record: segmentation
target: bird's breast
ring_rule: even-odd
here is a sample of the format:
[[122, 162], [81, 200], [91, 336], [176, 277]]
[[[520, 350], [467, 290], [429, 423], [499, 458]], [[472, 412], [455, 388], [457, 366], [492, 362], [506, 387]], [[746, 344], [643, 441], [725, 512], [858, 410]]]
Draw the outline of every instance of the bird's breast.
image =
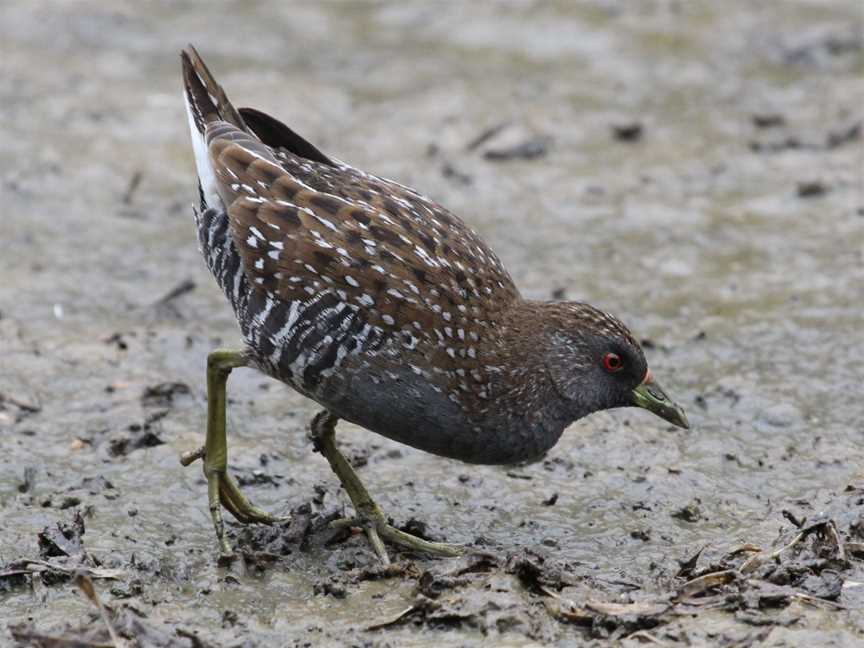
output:
[[537, 458], [556, 443], [568, 421], [556, 416], [550, 417], [538, 416], [536, 411], [530, 415], [509, 403], [487, 401], [482, 409], [472, 400], [463, 401], [412, 369], [391, 368], [381, 371], [370, 371], [354, 373], [341, 372], [331, 377], [315, 397], [323, 405], [340, 417], [393, 440], [427, 452], [469, 463], [486, 464], [510, 464]]

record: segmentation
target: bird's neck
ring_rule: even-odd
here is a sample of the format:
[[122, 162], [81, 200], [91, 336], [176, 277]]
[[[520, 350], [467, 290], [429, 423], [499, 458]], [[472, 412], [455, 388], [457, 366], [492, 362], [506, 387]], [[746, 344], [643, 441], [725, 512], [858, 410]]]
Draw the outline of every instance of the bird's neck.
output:
[[548, 316], [555, 307], [555, 303], [519, 300], [499, 320], [490, 355], [498, 370], [492, 376], [494, 400], [492, 418], [504, 420], [521, 427], [524, 434], [533, 437], [541, 453], [553, 445], [567, 426], [585, 414], [573, 411], [573, 403], [564, 398], [557, 388], [548, 369], [547, 360], [553, 338], [549, 329], [553, 325]]

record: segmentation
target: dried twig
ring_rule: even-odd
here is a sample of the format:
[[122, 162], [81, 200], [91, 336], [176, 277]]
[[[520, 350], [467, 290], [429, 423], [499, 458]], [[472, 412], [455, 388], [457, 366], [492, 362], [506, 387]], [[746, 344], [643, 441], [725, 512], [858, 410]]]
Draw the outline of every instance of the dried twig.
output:
[[131, 177], [128, 186], [122, 198], [122, 203], [129, 206], [132, 202], [133, 196], [140, 184], [144, 174], [140, 171], [135, 171]]
[[32, 629], [32, 627], [14, 626], [10, 626], [9, 629], [13, 638], [22, 645], [35, 647], [66, 648], [115, 648], [115, 644], [108, 644], [88, 641], [83, 639], [58, 636], [43, 634]]
[[838, 559], [845, 562], [846, 560], [846, 552], [844, 544], [837, 529], [836, 525], [832, 519], [825, 524], [829, 535], [834, 541], [837, 548]]
[[639, 630], [632, 633], [624, 638], [631, 639], [642, 640], [658, 645], [663, 646], [667, 645], [667, 644], [651, 634], [644, 630]]
[[472, 151], [478, 148], [496, 136], [505, 128], [510, 124], [505, 121], [488, 128], [483, 131], [468, 143], [466, 146], [466, 151]]
[[853, 557], [858, 558], [864, 557], [864, 543], [854, 542], [845, 542], [844, 547], [845, 551]]
[[166, 304], [187, 293], [195, 289], [196, 285], [194, 281], [190, 279], [185, 279], [178, 284], [167, 293], [156, 301], [156, 305], [161, 305]]
[[80, 572], [75, 575], [74, 582], [90, 601], [98, 608], [101, 618], [106, 626], [113, 643], [114, 648], [125, 648], [126, 642], [119, 637], [111, 621], [106, 608], [101, 601], [91, 579], [84, 573]]
[[724, 570], [710, 573], [694, 578], [688, 581], [678, 590], [677, 597], [678, 599], [697, 596], [711, 588], [730, 583], [738, 578], [738, 572], [735, 570]]
[[791, 596], [792, 598], [815, 607], [823, 606], [833, 608], [833, 609], [844, 610], [848, 609], [847, 607], [832, 601], [822, 598], [816, 597], [800, 592], [794, 592]]
[[28, 402], [17, 397], [4, 393], [0, 393], [0, 404], [7, 402], [21, 410], [30, 413], [37, 413], [41, 411], [41, 405]]
[[757, 553], [752, 556], [739, 567], [738, 571], [743, 574], [751, 573], [764, 563], [777, 558], [784, 552], [796, 546], [810, 531], [806, 529], [797, 534], [790, 543], [779, 548], [769, 554]]
[[392, 618], [370, 625], [365, 628], [366, 631], [372, 631], [382, 629], [401, 623], [409, 616], [423, 607], [423, 604], [418, 604], [416, 603], [404, 609]]
[[48, 561], [33, 559], [27, 559], [13, 563], [17, 566], [0, 573], [0, 577], [5, 577], [17, 575], [29, 575], [42, 573], [48, 571], [54, 571], [69, 574], [76, 574], [80, 573], [90, 578], [99, 579], [121, 579], [125, 574], [124, 570], [117, 569], [89, 567], [81, 565], [70, 567]]

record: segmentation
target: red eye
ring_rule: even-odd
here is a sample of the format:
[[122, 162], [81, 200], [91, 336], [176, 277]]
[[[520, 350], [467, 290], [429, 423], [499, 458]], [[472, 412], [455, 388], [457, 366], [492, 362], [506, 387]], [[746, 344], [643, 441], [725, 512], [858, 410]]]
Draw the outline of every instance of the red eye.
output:
[[623, 362], [619, 355], [610, 352], [605, 355], [603, 359], [603, 364], [607, 371], [612, 372], [617, 372], [623, 368]]

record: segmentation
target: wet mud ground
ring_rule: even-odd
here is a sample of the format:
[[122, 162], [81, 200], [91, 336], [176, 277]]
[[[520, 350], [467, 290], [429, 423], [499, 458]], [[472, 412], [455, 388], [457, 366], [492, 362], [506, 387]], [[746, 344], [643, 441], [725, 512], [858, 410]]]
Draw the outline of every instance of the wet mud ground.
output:
[[[149, 646], [464, 645], [859, 645], [864, 633], [864, 539], [863, 398], [864, 198], [862, 190], [862, 11], [857, 2], [286, 3], [203, 5], [34, 1], [1, 5], [0, 97], [0, 645], [54, 646], [116, 644]], [[329, 154], [423, 190], [467, 219], [492, 244], [527, 297], [584, 299], [621, 316], [643, 340], [654, 372], [687, 409], [693, 430], [681, 431], [634, 409], [598, 414], [574, 424], [544, 460], [519, 467], [479, 467], [438, 459], [344, 424], [338, 438], [369, 487], [396, 524], [473, 549], [464, 559], [437, 560], [396, 552], [394, 567], [381, 570], [361, 536], [336, 535], [325, 523], [348, 508], [333, 474], [305, 437], [315, 405], [249, 369], [235, 372], [229, 384], [229, 466], [256, 504], [294, 518], [283, 526], [229, 528], [243, 559], [219, 566], [200, 467], [181, 468], [177, 456], [203, 442], [205, 354], [239, 339], [229, 308], [199, 259], [192, 227], [193, 167], [180, 94], [178, 49], [189, 40], [198, 46], [238, 105], [254, 105], [282, 118]]]

